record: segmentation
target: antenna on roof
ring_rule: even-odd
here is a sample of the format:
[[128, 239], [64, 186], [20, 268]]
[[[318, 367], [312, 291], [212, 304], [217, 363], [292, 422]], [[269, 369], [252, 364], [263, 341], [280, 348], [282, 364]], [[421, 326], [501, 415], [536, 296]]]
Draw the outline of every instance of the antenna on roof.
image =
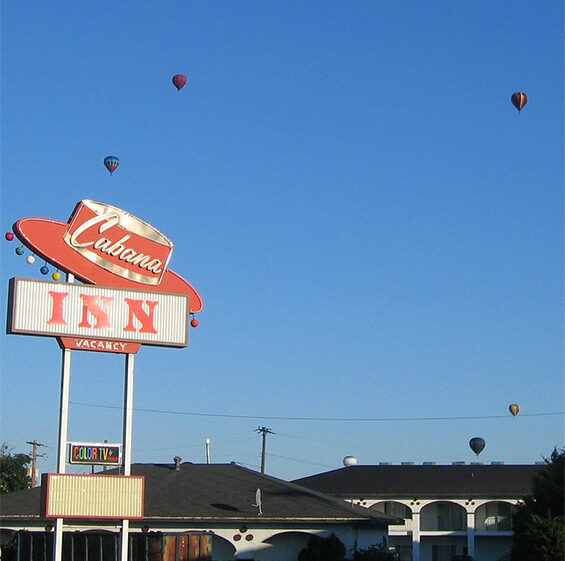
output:
[[180, 471], [180, 464], [182, 460], [182, 458], [178, 456], [176, 456], [172, 459], [175, 463], [175, 471]]
[[205, 441], [206, 447], [206, 463], [209, 464], [211, 463], [210, 448], [210, 442], [211, 442], [209, 438], [208, 437]]
[[256, 506], [258, 509], [258, 515], [262, 515], [263, 514], [262, 509], [262, 496], [261, 489], [257, 487], [255, 495], [255, 503], [252, 504], [252, 506]]

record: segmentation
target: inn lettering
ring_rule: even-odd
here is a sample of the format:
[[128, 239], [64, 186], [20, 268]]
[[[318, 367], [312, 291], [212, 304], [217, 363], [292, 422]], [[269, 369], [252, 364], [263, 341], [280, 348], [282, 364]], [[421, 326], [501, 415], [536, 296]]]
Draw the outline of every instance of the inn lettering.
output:
[[[100, 329], [113, 329], [117, 326], [113, 326], [111, 311], [114, 298], [110, 297], [85, 294], [80, 294], [82, 316], [77, 327]], [[124, 298], [122, 303], [126, 305], [128, 310], [128, 323], [121, 329], [125, 332], [157, 333], [155, 326], [155, 310], [159, 301]], [[65, 316], [65, 308], [69, 292], [49, 291], [52, 304], [51, 318], [46, 323], [52, 325], [68, 325]], [[135, 326], [141, 324], [139, 329]]]

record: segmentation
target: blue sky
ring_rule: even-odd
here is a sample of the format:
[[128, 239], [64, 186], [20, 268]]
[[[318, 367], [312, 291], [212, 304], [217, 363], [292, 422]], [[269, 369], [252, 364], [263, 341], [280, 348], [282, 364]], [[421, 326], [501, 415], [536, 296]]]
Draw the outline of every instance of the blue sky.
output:
[[[488, 443], [479, 460], [531, 464], [564, 445], [563, 300], [563, 10], [562, 2], [406, 2], [100, 1], [89, 5], [33, 1], [2, 5], [2, 166], [1, 219], [4, 232], [20, 217], [37, 216], [66, 220], [77, 202], [89, 198], [118, 206], [157, 227], [176, 243], [170, 267], [193, 283], [206, 305], [187, 349], [142, 348], [136, 358], [133, 459], [146, 462], [205, 461], [205, 438], [211, 438], [212, 460], [259, 468], [261, 440], [254, 428], [268, 426], [267, 473], [289, 479], [340, 467], [344, 456], [355, 455], [361, 463], [475, 461], [468, 439], [481, 435]], [[55, 471], [61, 356], [55, 339], [2, 334], [1, 440], [18, 451], [29, 451], [28, 440], [44, 443], [41, 471]], [[120, 442], [124, 357], [75, 351], [72, 360], [69, 441]], [[9, 277], [42, 278], [38, 267], [15, 255], [16, 242], [1, 241], [3, 314]], [[526, 91], [530, 101], [519, 115], [509, 101], [513, 91]], [[111, 177], [101, 163], [108, 154], [120, 157], [120, 167]], [[170, 80], [178, 72], [188, 76], [186, 88], [177, 93]], [[523, 408], [515, 419], [507, 411], [513, 401]]]

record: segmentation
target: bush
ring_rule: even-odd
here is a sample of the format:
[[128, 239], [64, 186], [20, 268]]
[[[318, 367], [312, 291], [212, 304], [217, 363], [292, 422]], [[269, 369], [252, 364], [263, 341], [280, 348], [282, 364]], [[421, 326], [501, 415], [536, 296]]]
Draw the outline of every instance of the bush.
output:
[[366, 549], [359, 549], [353, 552], [353, 561], [396, 561], [397, 559], [396, 555], [390, 552], [384, 544], [379, 546], [375, 545], [370, 546]]
[[334, 533], [325, 538], [317, 536], [312, 536], [310, 537], [306, 547], [301, 550], [298, 557], [298, 561], [345, 561], [345, 554], [346, 550], [344, 545]]

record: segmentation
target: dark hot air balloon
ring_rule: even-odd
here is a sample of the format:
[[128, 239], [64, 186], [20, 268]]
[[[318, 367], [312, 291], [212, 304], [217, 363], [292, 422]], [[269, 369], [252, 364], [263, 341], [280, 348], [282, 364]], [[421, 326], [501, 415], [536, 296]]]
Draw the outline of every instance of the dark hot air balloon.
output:
[[510, 412], [514, 417], [518, 414], [520, 410], [520, 406], [518, 404], [514, 403], [508, 406], [510, 407], [508, 408]]
[[475, 437], [471, 439], [470, 438], [469, 445], [470, 447], [477, 456], [478, 457], [479, 455], [485, 447], [486, 444], [484, 439], [480, 437]]
[[113, 156], [108, 156], [104, 158], [104, 165], [108, 170], [111, 175], [119, 165], [119, 160], [117, 157]]
[[516, 107], [519, 113], [520, 112], [526, 104], [528, 100], [528, 98], [526, 94], [522, 92], [517, 92], [513, 94], [512, 93], [511, 100], [512, 104]]
[[175, 87], [180, 91], [185, 85], [187, 81], [187, 77], [181, 74], [178, 74], [173, 76], [172, 81]]

